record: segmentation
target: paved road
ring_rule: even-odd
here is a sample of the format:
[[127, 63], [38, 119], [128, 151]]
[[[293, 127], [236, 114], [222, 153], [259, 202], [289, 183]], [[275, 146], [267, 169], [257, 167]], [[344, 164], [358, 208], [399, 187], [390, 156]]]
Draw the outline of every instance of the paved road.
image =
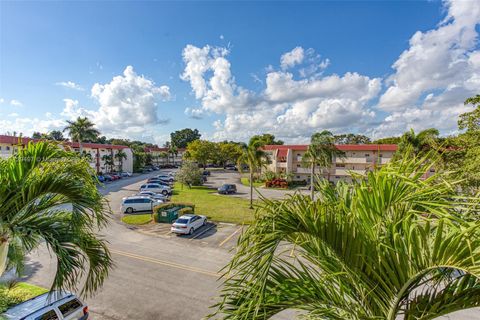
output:
[[[241, 231], [238, 226], [225, 224], [210, 226], [208, 230], [199, 229], [193, 237], [178, 237], [168, 234], [168, 229], [157, 228], [148, 232], [131, 230], [117, 220], [120, 216], [118, 209], [121, 198], [134, 193], [145, 179], [156, 173], [115, 181], [101, 189], [111, 203], [114, 216], [108, 228], [102, 234], [108, 241], [116, 266], [103, 286], [93, 298], [87, 299], [94, 320], [112, 320], [135, 319], [143, 320], [158, 319], [201, 319], [210, 312], [209, 306], [213, 304], [219, 292], [218, 271], [229, 261], [236, 238]], [[45, 247], [41, 247], [28, 257], [26, 281], [48, 288], [52, 281], [56, 266]], [[237, 173], [214, 173], [208, 181], [211, 186], [226, 183], [234, 182], [239, 178]], [[450, 316], [450, 319], [480, 319], [480, 314], [477, 310], [463, 311], [462, 316]], [[282, 197], [287, 192], [276, 190], [265, 190], [264, 195], [271, 197]], [[285, 312], [276, 319], [294, 319], [294, 312]], [[241, 197], [247, 187], [237, 184]]]

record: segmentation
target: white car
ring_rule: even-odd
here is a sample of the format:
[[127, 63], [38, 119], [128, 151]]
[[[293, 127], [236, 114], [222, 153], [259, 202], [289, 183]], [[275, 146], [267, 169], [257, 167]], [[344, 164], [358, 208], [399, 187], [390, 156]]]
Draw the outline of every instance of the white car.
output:
[[146, 191], [142, 191], [135, 195], [136, 196], [147, 196], [153, 199], [157, 200], [168, 201], [168, 197], [162, 194], [154, 193], [156, 192]]
[[172, 225], [171, 230], [172, 233], [181, 234], [192, 234], [201, 227], [206, 225], [207, 221], [207, 216], [190, 214], [180, 216]]
[[150, 191], [156, 193], [160, 193], [166, 196], [166, 195], [170, 195], [172, 192], [170, 187], [168, 186], [162, 185], [155, 183], [146, 183], [140, 187], [140, 192], [145, 191]]
[[148, 212], [152, 212], [154, 207], [164, 202], [163, 201], [150, 198], [149, 196], [134, 196], [130, 197], [122, 198], [122, 202], [120, 210], [123, 213], [130, 213], [146, 211]]
[[50, 296], [46, 293], [30, 299], [11, 308], [1, 315], [0, 318], [13, 319], [35, 320], [40, 319], [53, 319], [76, 320], [86, 320], [89, 316], [88, 306], [72, 293], [60, 291], [53, 291]]
[[158, 179], [170, 182], [173, 182], [174, 181], [174, 177], [168, 174], [160, 174], [156, 176], [157, 179], [158, 177]]

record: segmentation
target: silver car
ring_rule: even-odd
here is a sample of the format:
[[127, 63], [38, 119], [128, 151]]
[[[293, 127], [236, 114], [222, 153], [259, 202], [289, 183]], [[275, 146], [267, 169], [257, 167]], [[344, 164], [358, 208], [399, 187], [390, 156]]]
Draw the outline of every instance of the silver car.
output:
[[142, 196], [147, 196], [153, 199], [157, 200], [168, 201], [168, 196], [166, 196], [162, 194], [157, 193], [149, 191], [142, 191], [135, 195]]
[[74, 294], [64, 291], [53, 291], [50, 296], [46, 293], [35, 297], [17, 305], [9, 309], [0, 316], [7, 319], [14, 319], [35, 320], [39, 319], [60, 320], [85, 320], [89, 318], [88, 306], [84, 303]]

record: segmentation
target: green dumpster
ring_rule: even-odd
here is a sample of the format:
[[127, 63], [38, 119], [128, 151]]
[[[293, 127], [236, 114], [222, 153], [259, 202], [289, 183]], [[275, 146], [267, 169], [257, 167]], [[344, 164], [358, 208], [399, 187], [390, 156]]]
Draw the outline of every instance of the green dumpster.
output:
[[162, 210], [159, 210], [158, 215], [158, 222], [169, 223], [171, 223], [178, 218], [178, 210], [182, 209], [180, 208], [182, 207], [175, 207], [171, 208]]

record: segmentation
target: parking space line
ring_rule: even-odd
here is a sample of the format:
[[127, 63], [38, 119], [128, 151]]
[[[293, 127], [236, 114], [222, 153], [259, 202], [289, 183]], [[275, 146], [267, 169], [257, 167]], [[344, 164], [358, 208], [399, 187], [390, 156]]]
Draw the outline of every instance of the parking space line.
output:
[[200, 233], [189, 239], [190, 241], [193, 240], [202, 235], [217, 225], [213, 224], [211, 226]]
[[214, 272], [194, 267], [189, 266], [168, 261], [152, 258], [127, 252], [111, 249], [110, 248], [110, 252], [119, 255], [126, 257], [144, 261], [153, 263], [170, 267], [184, 270], [198, 273], [203, 274], [210, 276], [216, 277], [218, 278], [221, 274]]
[[241, 227], [240, 227], [236, 230], [230, 235], [219, 244], [219, 247], [223, 246], [223, 245], [227, 242], [236, 234], [243, 228]]

